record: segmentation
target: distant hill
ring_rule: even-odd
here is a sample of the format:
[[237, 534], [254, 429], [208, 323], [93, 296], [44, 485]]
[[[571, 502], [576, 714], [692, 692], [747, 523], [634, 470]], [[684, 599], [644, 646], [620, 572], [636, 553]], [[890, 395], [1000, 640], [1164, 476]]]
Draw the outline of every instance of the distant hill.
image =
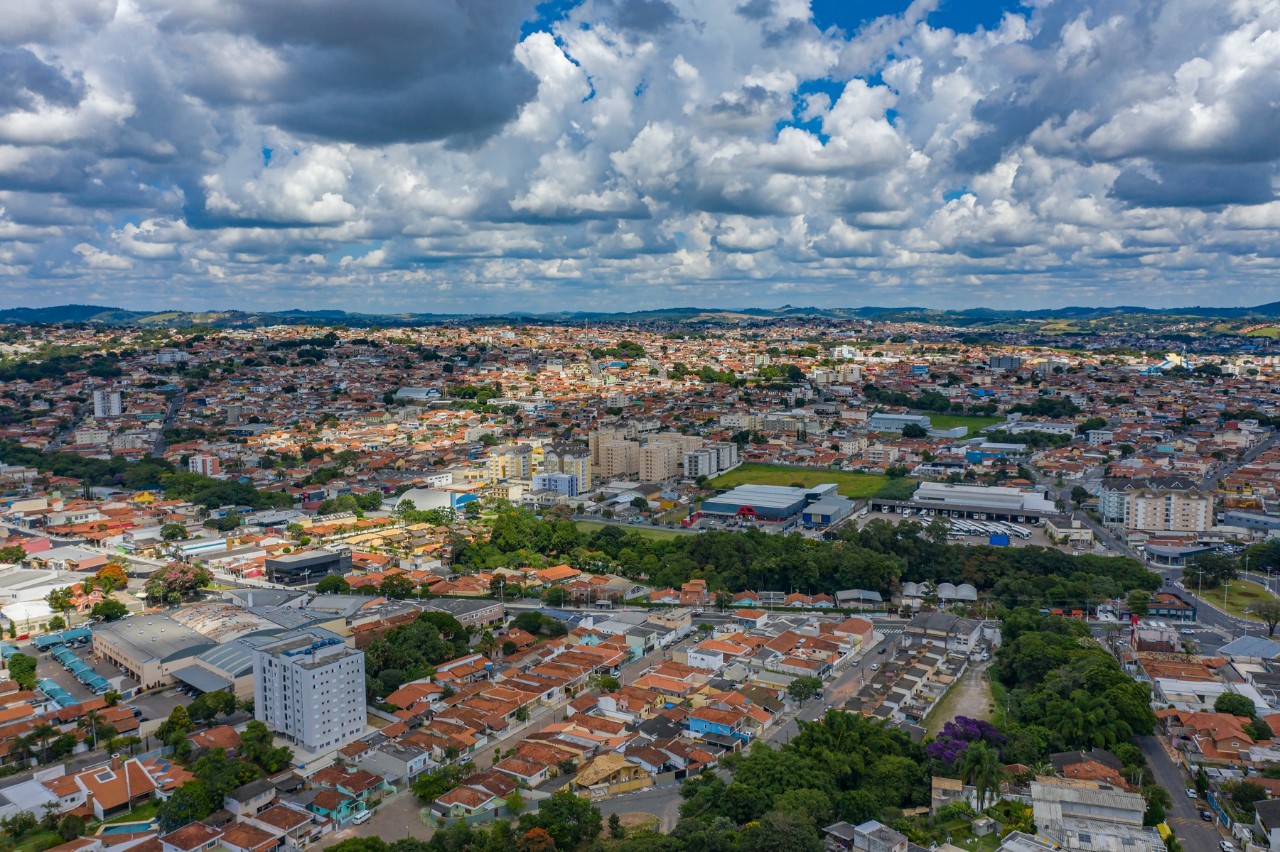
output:
[[1280, 301], [1247, 308], [1196, 307], [1159, 309], [1136, 306], [1098, 307], [1075, 306], [1035, 310], [1006, 310], [987, 308], [944, 310], [915, 307], [868, 306], [844, 308], [797, 307], [725, 309], [678, 307], [628, 312], [513, 312], [501, 315], [477, 313], [465, 314], [408, 313], [394, 314], [363, 314], [339, 310], [223, 311], [196, 312], [172, 310], [149, 312], [102, 306], [76, 304], [38, 308], [0, 308], [0, 324], [92, 324], [108, 326], [165, 326], [257, 327], [273, 325], [344, 325], [352, 327], [389, 327], [448, 323], [505, 322], [563, 323], [616, 322], [692, 324], [728, 324], [811, 317], [844, 320], [914, 321], [966, 327], [1056, 320], [1086, 322], [1126, 316], [1178, 318], [1267, 319], [1280, 317]]

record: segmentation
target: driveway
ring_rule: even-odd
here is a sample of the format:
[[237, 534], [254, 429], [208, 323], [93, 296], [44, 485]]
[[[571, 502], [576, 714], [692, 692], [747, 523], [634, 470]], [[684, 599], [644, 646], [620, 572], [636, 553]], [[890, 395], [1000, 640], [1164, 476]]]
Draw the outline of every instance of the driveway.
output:
[[1193, 852], [1212, 852], [1218, 848], [1218, 843], [1228, 836], [1200, 819], [1199, 809], [1208, 809], [1208, 804], [1186, 797], [1185, 790], [1191, 785], [1182, 771], [1170, 758], [1155, 736], [1137, 737], [1137, 742], [1151, 769], [1157, 783], [1171, 794], [1173, 803], [1165, 819], [1176, 835], [1183, 849]]

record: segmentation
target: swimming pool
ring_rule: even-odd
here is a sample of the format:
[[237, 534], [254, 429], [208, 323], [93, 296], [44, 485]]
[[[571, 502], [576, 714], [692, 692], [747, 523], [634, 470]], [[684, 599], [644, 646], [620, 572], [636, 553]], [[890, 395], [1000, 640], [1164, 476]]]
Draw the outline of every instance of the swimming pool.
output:
[[100, 835], [136, 834], [148, 832], [154, 830], [157, 825], [153, 820], [149, 822], [117, 823], [104, 825], [96, 834]]

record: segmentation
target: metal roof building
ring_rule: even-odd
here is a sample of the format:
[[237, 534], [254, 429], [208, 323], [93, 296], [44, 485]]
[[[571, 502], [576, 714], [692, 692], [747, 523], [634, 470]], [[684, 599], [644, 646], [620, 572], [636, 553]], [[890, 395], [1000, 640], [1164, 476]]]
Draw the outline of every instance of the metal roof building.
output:
[[810, 489], [767, 485], [742, 485], [704, 501], [700, 510], [704, 514], [727, 516], [753, 515], [763, 520], [780, 521], [795, 517], [807, 503]]
[[213, 640], [163, 614], [154, 614], [132, 617], [102, 626], [93, 631], [93, 647], [95, 656], [109, 661], [125, 670], [145, 688], [167, 685], [173, 681], [173, 671], [184, 666], [186, 661], [215, 645]]

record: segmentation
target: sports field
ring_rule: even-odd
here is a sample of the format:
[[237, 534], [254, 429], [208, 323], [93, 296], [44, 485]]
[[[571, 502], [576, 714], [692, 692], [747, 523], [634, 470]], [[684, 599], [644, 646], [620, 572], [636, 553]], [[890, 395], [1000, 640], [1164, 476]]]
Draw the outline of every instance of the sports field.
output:
[[881, 475], [832, 470], [816, 470], [780, 465], [745, 463], [727, 473], [710, 480], [709, 486], [718, 489], [727, 489], [746, 484], [755, 484], [789, 486], [796, 484], [807, 487], [825, 483], [837, 483], [839, 494], [852, 499], [866, 498], [876, 495], [889, 479]]
[[961, 426], [968, 426], [968, 436], [973, 436], [982, 428], [1001, 422], [1003, 418], [992, 416], [966, 415], [934, 414], [929, 413], [930, 421], [934, 429], [949, 429]]

